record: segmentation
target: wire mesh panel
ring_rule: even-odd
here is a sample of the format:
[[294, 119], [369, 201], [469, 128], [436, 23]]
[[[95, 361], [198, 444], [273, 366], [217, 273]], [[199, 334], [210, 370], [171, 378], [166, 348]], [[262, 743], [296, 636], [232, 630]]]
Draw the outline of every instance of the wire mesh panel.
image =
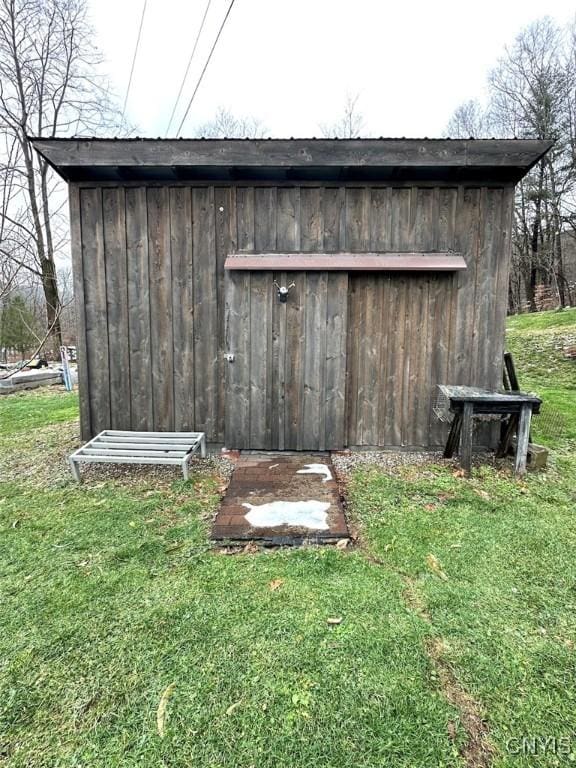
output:
[[442, 385], [438, 385], [437, 390], [432, 399], [432, 411], [438, 420], [443, 423], [450, 423], [453, 419], [454, 415], [450, 410], [450, 399], [446, 391]]

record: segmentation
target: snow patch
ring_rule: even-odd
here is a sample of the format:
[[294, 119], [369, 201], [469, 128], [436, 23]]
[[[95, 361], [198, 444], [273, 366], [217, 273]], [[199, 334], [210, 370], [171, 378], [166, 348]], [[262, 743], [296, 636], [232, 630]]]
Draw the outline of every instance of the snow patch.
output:
[[314, 463], [312, 464], [306, 464], [304, 469], [298, 470], [296, 474], [319, 474], [324, 475], [323, 483], [332, 480], [333, 477], [330, 469], [327, 465], [320, 463]]
[[328, 530], [327, 511], [330, 507], [330, 503], [311, 500], [305, 501], [281, 501], [271, 502], [260, 505], [242, 504], [250, 510], [245, 516], [252, 527], [273, 527], [281, 525], [287, 525], [318, 530]]

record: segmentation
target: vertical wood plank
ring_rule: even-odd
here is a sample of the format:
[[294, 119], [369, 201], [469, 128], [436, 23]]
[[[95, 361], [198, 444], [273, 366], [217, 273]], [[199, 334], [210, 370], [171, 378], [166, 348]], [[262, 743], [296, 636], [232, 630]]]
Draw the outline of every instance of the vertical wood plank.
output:
[[128, 281], [128, 311], [130, 358], [131, 424], [131, 428], [136, 431], [153, 430], [153, 409], [150, 338], [150, 287], [148, 245], [148, 230], [146, 189], [142, 187], [128, 187], [125, 192], [126, 208], [126, 238]]
[[404, 275], [390, 275], [391, 299], [389, 332], [394, 340], [390, 347], [387, 364], [387, 399], [386, 432], [389, 437], [390, 445], [398, 446], [402, 445], [403, 408], [404, 381], [406, 352], [405, 323], [407, 299], [407, 281]]
[[[451, 379], [451, 362], [455, 315], [453, 310], [456, 287], [454, 274], [437, 274], [430, 279], [430, 308], [429, 319], [431, 351], [430, 372], [430, 398], [432, 402], [438, 391], [436, 386], [441, 383], [448, 383]], [[456, 208], [458, 197], [457, 188], [437, 188], [438, 199], [437, 204], [438, 212], [436, 238], [436, 247], [440, 250], [455, 249]], [[429, 444], [435, 446], [445, 445], [448, 429], [446, 425], [439, 421], [430, 407], [429, 416]]]
[[337, 252], [343, 249], [341, 242], [341, 237], [343, 213], [343, 198], [340, 187], [326, 187], [323, 191], [323, 208], [322, 212], [323, 224], [323, 250], [326, 252]]
[[326, 290], [327, 274], [323, 272], [313, 272], [306, 274], [304, 340], [304, 369], [302, 402], [303, 400], [302, 431], [302, 448], [306, 450], [322, 450], [325, 444], [324, 429], [325, 422], [324, 403], [324, 381], [326, 354]]
[[249, 251], [254, 251], [254, 188], [250, 187], [238, 187], [236, 190], [236, 206], [237, 228], [237, 244], [240, 251], [246, 250]]
[[460, 454], [460, 458], [461, 466], [468, 478], [471, 473], [471, 467], [473, 444], [473, 407], [471, 402], [465, 402], [463, 408], [461, 435]]
[[[284, 451], [285, 441], [285, 396], [286, 374], [285, 370], [286, 354], [286, 325], [287, 303], [281, 302], [274, 298], [270, 300], [272, 307], [272, 359], [271, 364], [272, 370], [271, 399], [271, 448]], [[272, 275], [279, 285], [288, 285], [292, 280], [291, 273], [282, 272]]]
[[323, 220], [322, 189], [315, 187], [302, 187], [300, 190], [300, 249], [305, 252], [317, 252], [322, 250], [323, 236]]
[[532, 404], [523, 404], [521, 408], [517, 438], [517, 443], [515, 461], [515, 474], [522, 475], [526, 473], [527, 458], [532, 410]]
[[359, 274], [349, 275], [347, 316], [348, 320], [346, 358], [347, 371], [346, 406], [347, 444], [351, 446], [359, 445], [360, 434], [359, 423], [359, 399], [358, 395], [361, 382], [359, 375], [359, 367], [360, 353], [358, 339], [362, 338], [361, 297], [361, 284]]
[[218, 348], [217, 353], [217, 377], [218, 383], [217, 404], [216, 439], [219, 442], [224, 440], [224, 424], [227, 402], [225, 385], [226, 379], [226, 362], [224, 356], [226, 352], [225, 329], [225, 288], [224, 284], [225, 276], [224, 263], [227, 255], [236, 249], [237, 233], [235, 187], [214, 187], [215, 249], [217, 281]]
[[104, 249], [106, 264], [106, 281], [108, 328], [111, 424], [112, 428], [121, 430], [130, 429], [131, 422], [130, 370], [127, 273], [125, 196], [123, 187], [104, 188], [102, 192]]
[[231, 449], [243, 449], [249, 447], [250, 405], [249, 371], [250, 367], [250, 273], [242, 271], [227, 271], [225, 277], [225, 338], [227, 352], [234, 354], [234, 362], [225, 362], [226, 394], [225, 419], [225, 446]]
[[346, 358], [347, 338], [348, 274], [332, 272], [327, 275], [326, 352], [325, 391], [324, 399], [325, 417], [325, 444], [328, 449], [339, 449], [346, 446], [346, 415], [345, 411], [346, 395]]
[[149, 187], [147, 191], [148, 225], [148, 242], [150, 285], [150, 315], [152, 386], [154, 428], [159, 431], [172, 431], [174, 427], [174, 359], [172, 321], [172, 275], [171, 266], [169, 193], [167, 187]]
[[82, 218], [80, 200], [80, 190], [76, 184], [69, 184], [70, 243], [72, 262], [76, 325], [77, 349], [77, 362], [81, 437], [85, 442], [93, 436], [90, 417], [90, 374], [88, 369], [85, 308], [86, 304], [84, 285], [84, 274], [82, 244]]
[[357, 252], [368, 251], [370, 246], [369, 205], [369, 193], [367, 188], [350, 188], [346, 188], [345, 196], [346, 212], [346, 236], [347, 248], [352, 252]]
[[489, 350], [488, 345], [492, 335], [495, 304], [494, 286], [497, 270], [495, 252], [500, 233], [501, 204], [500, 200], [502, 191], [498, 189], [490, 189], [482, 188], [480, 200], [480, 226], [476, 267], [476, 289], [473, 315], [472, 344], [470, 350], [472, 379], [476, 386], [488, 387]]
[[195, 413], [194, 409], [195, 389], [194, 372], [195, 368], [194, 353], [194, 276], [192, 242], [192, 208], [190, 187], [174, 187], [169, 190], [170, 200], [170, 231], [172, 274], [172, 300], [173, 314], [172, 318], [174, 342], [174, 422], [175, 430], [194, 431]]
[[379, 398], [382, 340], [380, 335], [382, 307], [380, 303], [381, 293], [380, 288], [381, 280], [379, 275], [369, 275], [361, 279], [361, 291], [362, 310], [361, 315], [362, 335], [356, 340], [359, 354], [359, 376], [360, 384], [358, 394], [358, 413], [360, 430], [359, 445], [374, 446], [378, 444], [379, 438], [378, 431], [380, 398]]
[[390, 419], [389, 394], [388, 390], [390, 357], [392, 347], [397, 343], [392, 333], [393, 319], [393, 299], [391, 282], [389, 274], [381, 274], [379, 278], [379, 333], [381, 341], [380, 358], [380, 368], [378, 374], [378, 423], [377, 427], [378, 445], [383, 446], [390, 444]]
[[260, 187], [254, 189], [254, 246], [256, 251], [275, 251], [277, 239], [277, 189], [274, 187]]
[[[298, 287], [299, 277], [292, 273], [279, 273], [274, 276], [281, 285], [288, 285], [294, 281], [297, 287], [291, 290], [287, 304], [275, 300], [273, 308], [273, 400], [272, 421], [273, 425], [272, 444], [280, 450], [287, 448], [294, 447], [295, 431], [291, 424], [294, 414], [292, 407], [288, 405], [289, 398], [297, 394], [299, 382], [293, 380], [294, 375], [300, 376], [298, 360], [294, 361], [294, 355], [298, 356], [300, 349], [300, 339], [295, 349], [296, 336], [288, 326], [288, 317], [291, 321], [300, 315], [294, 307], [297, 295], [302, 287]], [[299, 188], [277, 188], [276, 198], [277, 214], [276, 227], [277, 245], [278, 251], [293, 252], [300, 248], [300, 192]]]
[[[366, 340], [366, 298], [371, 278], [361, 274], [354, 274], [350, 279], [349, 316], [349, 335], [347, 352], [348, 378], [347, 397], [348, 441], [350, 445], [361, 445], [363, 440], [364, 423], [363, 399], [367, 373], [365, 367], [364, 344], [358, 344], [358, 339]], [[361, 252], [370, 249], [370, 223], [369, 192], [366, 188], [346, 187], [345, 192], [345, 208], [346, 248], [352, 252]]]
[[413, 308], [412, 317], [411, 336], [414, 341], [412, 348], [413, 371], [412, 398], [411, 434], [410, 445], [421, 447], [428, 445], [428, 430], [431, 401], [430, 374], [430, 350], [432, 342], [430, 337], [429, 318], [429, 299], [430, 277], [422, 276], [416, 282], [411, 302]]
[[385, 188], [375, 188], [371, 190], [370, 197], [370, 251], [383, 251], [390, 250], [391, 234], [391, 220], [392, 216], [391, 201], [391, 187]]
[[500, 386], [504, 348], [505, 331], [508, 301], [508, 291], [511, 256], [513, 219], [514, 215], [514, 188], [510, 186], [503, 189], [500, 236], [495, 248], [496, 277], [495, 288], [496, 298], [494, 312], [493, 332], [494, 342], [490, 345], [491, 351], [491, 358], [489, 364], [489, 380], [492, 386]]
[[458, 187], [458, 211], [455, 235], [456, 250], [463, 254], [468, 269], [460, 271], [455, 277], [456, 291], [454, 312], [457, 320], [455, 327], [452, 349], [452, 375], [454, 384], [473, 385], [471, 358], [470, 351], [474, 342], [473, 334], [475, 293], [476, 287], [480, 215], [480, 189], [476, 187], [462, 187]]
[[[250, 441], [253, 448], [269, 449], [272, 447], [273, 351], [272, 306], [276, 299], [273, 284], [273, 275], [269, 272], [253, 272], [251, 276], [251, 309], [250, 332], [251, 342], [250, 365], [250, 414]], [[274, 251], [276, 247], [276, 189], [272, 187], [262, 187], [254, 189], [254, 246], [257, 251]]]
[[111, 421], [110, 403], [108, 329], [106, 286], [106, 270], [104, 248], [102, 190], [87, 188], [80, 191], [80, 205], [82, 225], [82, 259], [84, 266], [84, 285], [87, 363], [90, 379], [90, 395], [89, 404], [91, 432], [95, 434], [110, 427]]
[[[431, 408], [431, 385], [430, 376], [432, 345], [431, 332], [433, 328], [430, 318], [429, 296], [430, 292], [430, 275], [420, 275], [411, 283], [413, 294], [410, 300], [412, 311], [410, 334], [412, 340], [411, 349], [411, 370], [410, 397], [412, 414], [410, 418], [411, 423], [406, 425], [409, 436], [408, 444], [419, 447], [427, 446], [429, 438], [429, 420]], [[439, 216], [437, 189], [429, 187], [415, 188], [413, 237], [418, 249], [426, 251], [437, 249]]]
[[299, 250], [299, 189], [292, 187], [281, 187], [277, 189], [277, 219], [276, 223], [277, 241], [277, 247], [280, 252], [291, 252]]
[[218, 347], [218, 312], [216, 301], [218, 280], [216, 270], [214, 206], [213, 188], [192, 188], [193, 225], [192, 229], [194, 276], [194, 354], [195, 366], [194, 377], [196, 430], [205, 432], [208, 441], [216, 441], [218, 437], [218, 422], [217, 409], [219, 384]]
[[[429, 290], [429, 324], [430, 346], [430, 400], [432, 401], [438, 392], [437, 385], [449, 383], [448, 365], [449, 357], [449, 348], [452, 322], [451, 313], [451, 306], [453, 286], [453, 280], [451, 275], [443, 275], [437, 274], [430, 279]], [[429, 416], [429, 445], [444, 445], [446, 438], [447, 426], [438, 420], [430, 407]]]
[[410, 244], [409, 240], [410, 222], [410, 204], [411, 190], [408, 188], [392, 188], [391, 193], [390, 234], [390, 246], [392, 250], [398, 251], [409, 250]]
[[306, 272], [295, 272], [290, 275], [296, 286], [291, 290], [286, 309], [286, 339], [285, 372], [286, 381], [285, 390], [285, 448], [289, 450], [301, 450], [303, 446], [302, 431], [303, 397], [304, 344], [306, 276]]

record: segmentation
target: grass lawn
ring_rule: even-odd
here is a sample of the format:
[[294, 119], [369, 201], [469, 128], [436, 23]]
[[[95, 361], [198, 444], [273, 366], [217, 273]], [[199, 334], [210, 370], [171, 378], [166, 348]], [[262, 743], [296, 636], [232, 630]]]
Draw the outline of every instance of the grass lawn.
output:
[[[518, 482], [507, 470], [483, 467], [469, 481], [456, 475], [452, 465], [357, 470], [349, 485], [349, 511], [360, 538], [354, 550], [310, 549], [226, 555], [209, 548], [208, 527], [222, 481], [215, 468], [197, 469], [188, 484], [171, 472], [91, 471], [81, 488], [71, 482], [63, 457], [77, 444], [76, 396], [51, 390], [0, 397], [0, 764], [13, 767], [222, 766], [229, 768], [433, 766], [562, 766], [576, 761], [576, 457], [576, 364], [561, 359], [562, 340], [576, 333], [576, 313], [561, 323], [539, 316], [510, 322], [509, 340], [523, 387], [542, 393], [561, 417], [565, 431], [559, 437], [543, 420], [538, 439], [554, 447], [549, 469]], [[535, 744], [536, 756], [522, 737], [558, 739]]]

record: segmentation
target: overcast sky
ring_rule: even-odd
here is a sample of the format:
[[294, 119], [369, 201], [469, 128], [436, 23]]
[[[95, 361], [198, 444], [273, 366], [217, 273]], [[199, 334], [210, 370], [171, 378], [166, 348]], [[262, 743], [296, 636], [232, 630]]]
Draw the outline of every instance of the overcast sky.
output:
[[[562, 24], [569, 22], [576, 14], [576, 1], [559, 0], [479, 0], [472, 2], [451, 0], [236, 0], [181, 135], [189, 135], [194, 125], [210, 119], [220, 104], [236, 113], [259, 117], [272, 136], [321, 136], [319, 124], [339, 117], [347, 94], [360, 94], [359, 107], [365, 118], [364, 136], [440, 136], [454, 108], [463, 101], [484, 96], [487, 72], [523, 27], [546, 13]], [[164, 136], [177, 93], [206, 4], [206, 0], [147, 0], [147, 8], [127, 109], [128, 118], [137, 126], [139, 135]], [[91, 16], [109, 76], [121, 102], [125, 93], [144, 0], [90, 0]], [[230, 0], [212, 0], [207, 20], [184, 91], [171, 134], [175, 132]]]

